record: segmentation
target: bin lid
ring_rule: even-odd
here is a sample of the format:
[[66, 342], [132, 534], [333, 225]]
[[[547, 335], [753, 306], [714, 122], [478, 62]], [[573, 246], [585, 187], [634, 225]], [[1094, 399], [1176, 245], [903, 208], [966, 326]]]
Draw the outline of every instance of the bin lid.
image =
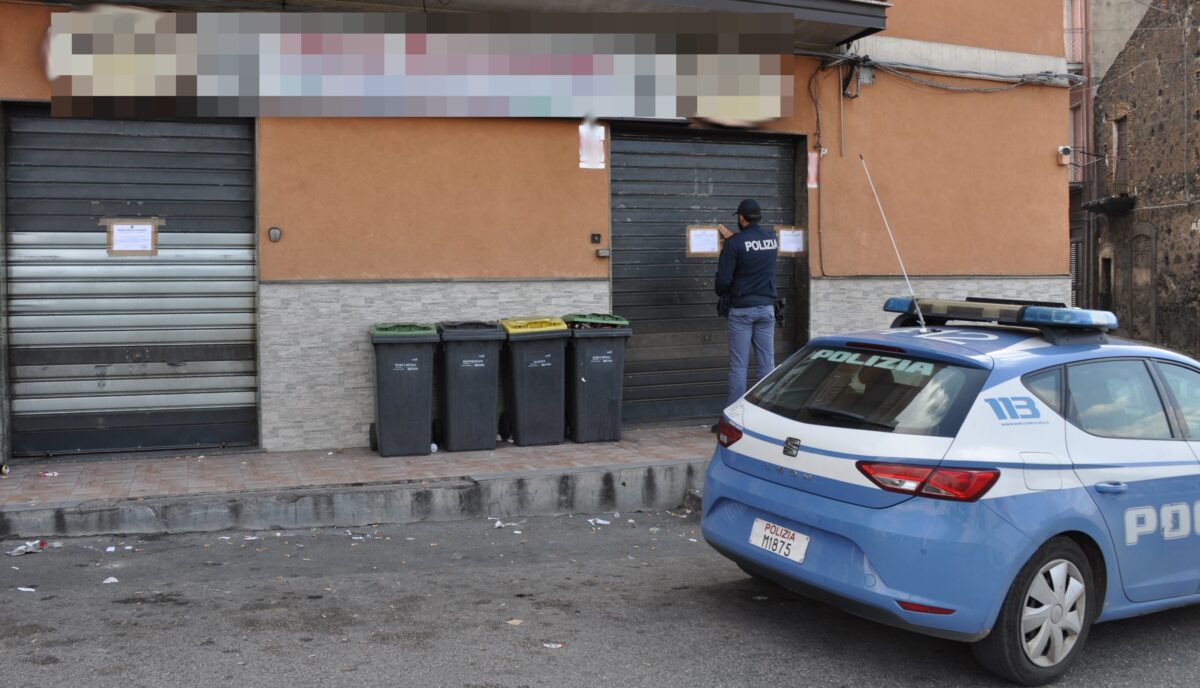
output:
[[630, 337], [634, 334], [632, 328], [628, 327], [594, 327], [588, 328], [572, 328], [571, 335], [574, 339], [605, 338]]
[[598, 313], [575, 313], [562, 316], [562, 320], [573, 329], [594, 328], [600, 328], [604, 327], [613, 328], [628, 327], [629, 323], [627, 319], [614, 314]]
[[436, 342], [440, 340], [436, 327], [432, 324], [422, 323], [376, 323], [369, 330], [373, 342], [388, 341], [415, 343]]
[[549, 316], [530, 316], [500, 319], [499, 324], [510, 337], [527, 335], [542, 334], [569, 336], [566, 324], [561, 318]]
[[479, 321], [446, 321], [437, 323], [437, 328], [444, 341], [469, 341], [502, 340], [506, 337], [505, 331], [495, 322]]

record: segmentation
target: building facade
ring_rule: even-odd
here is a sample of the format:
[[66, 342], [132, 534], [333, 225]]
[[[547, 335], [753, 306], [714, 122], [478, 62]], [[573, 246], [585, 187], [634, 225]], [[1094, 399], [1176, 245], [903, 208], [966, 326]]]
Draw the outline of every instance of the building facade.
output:
[[1162, 1], [1145, 8], [1126, 43], [1114, 58], [1105, 77], [1095, 84], [1093, 147], [1098, 156], [1089, 200], [1084, 206], [1093, 217], [1093, 251], [1086, 289], [1090, 303], [1115, 311], [1123, 325], [1119, 334], [1200, 355], [1200, 215], [1197, 211], [1197, 166], [1200, 161], [1200, 110], [1195, 91], [1200, 46], [1195, 25], [1200, 13], [1190, 1]]
[[[1044, 0], [905, 0], [893, 6], [872, 0], [795, 0], [794, 113], [752, 130], [683, 122], [607, 121], [607, 168], [580, 169], [577, 121], [556, 119], [378, 118], [271, 118], [229, 121], [111, 121], [51, 119], [40, 47], [54, 4], [0, 3], [0, 88], [5, 130], [4, 433], [7, 454], [40, 457], [92, 452], [244, 445], [274, 451], [365, 445], [373, 412], [373, 355], [365, 332], [373, 322], [485, 319], [526, 314], [613, 311], [631, 319], [635, 332], [627, 354], [625, 419], [639, 424], [712, 418], [723, 404], [726, 356], [724, 331], [711, 290], [716, 261], [686, 258], [682, 241], [687, 224], [727, 222], [741, 197], [758, 198], [765, 223], [807, 228], [808, 253], [779, 263], [779, 283], [788, 301], [788, 326], [778, 332], [777, 355], [787, 356], [810, 336], [886, 324], [883, 299], [904, 292], [904, 283], [859, 158], [864, 155], [919, 296], [987, 296], [1062, 301], [1070, 298], [1067, 207], [1069, 170], [1056, 151], [1070, 140], [1063, 116], [1070, 99], [1065, 64], [1059, 7]], [[117, 263], [105, 256], [99, 218], [166, 216], [158, 257]], [[620, 10], [671, 9], [671, 3], [622, 3]], [[562, 9], [557, 3], [528, 1], [502, 9]], [[754, 3], [712, 2], [712, 9], [750, 11]], [[420, 10], [421, 3], [380, 2], [382, 8]]]

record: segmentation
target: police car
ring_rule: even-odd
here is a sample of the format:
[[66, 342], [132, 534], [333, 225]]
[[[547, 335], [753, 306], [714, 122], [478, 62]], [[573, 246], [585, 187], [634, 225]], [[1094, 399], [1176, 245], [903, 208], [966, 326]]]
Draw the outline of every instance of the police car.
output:
[[[983, 666], [1015, 682], [1036, 686], [1059, 678], [1082, 652], [1091, 625], [1200, 601], [1200, 363], [1179, 354], [1108, 337], [1118, 323], [1112, 313], [1000, 300], [937, 301], [889, 299], [884, 310], [899, 313], [892, 329], [816, 338], [725, 411], [704, 489], [703, 534], [710, 545], [750, 573], [880, 622], [930, 635], [969, 642]], [[915, 324], [919, 305], [925, 326]]]

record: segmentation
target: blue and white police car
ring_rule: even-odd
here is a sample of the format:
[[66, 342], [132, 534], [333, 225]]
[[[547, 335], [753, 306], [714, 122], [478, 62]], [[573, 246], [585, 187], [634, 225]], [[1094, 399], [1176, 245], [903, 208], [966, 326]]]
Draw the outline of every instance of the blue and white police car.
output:
[[[1015, 682], [1038, 686], [1060, 677], [1081, 652], [1092, 624], [1200, 601], [1200, 363], [1174, 352], [1108, 338], [1117, 323], [1112, 313], [1000, 300], [941, 301], [891, 298], [884, 310], [900, 313], [891, 329], [815, 338], [725, 411], [706, 477], [702, 527], [705, 540], [748, 572], [873, 620], [939, 637], [967, 641], [984, 667]], [[918, 306], [925, 317], [924, 327], [914, 326]]]

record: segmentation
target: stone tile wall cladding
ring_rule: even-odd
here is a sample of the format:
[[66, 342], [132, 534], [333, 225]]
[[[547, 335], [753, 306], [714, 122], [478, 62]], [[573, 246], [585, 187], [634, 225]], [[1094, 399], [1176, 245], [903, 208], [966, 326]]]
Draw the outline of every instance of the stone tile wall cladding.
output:
[[[903, 279], [898, 277], [854, 277], [850, 278], [813, 278], [810, 288], [810, 329], [812, 337], [844, 332], [889, 327], [896, 315], [881, 310], [888, 297], [908, 295], [908, 290]], [[1071, 279], [1069, 275], [1038, 277], [917, 277], [912, 279], [913, 288], [920, 298], [962, 299], [968, 296], [1047, 301], [1070, 303]]]
[[368, 425], [374, 420], [374, 355], [366, 332], [373, 323], [402, 321], [485, 320], [524, 315], [560, 315], [571, 312], [607, 312], [610, 308], [610, 290], [608, 280], [379, 283], [265, 283], [260, 286], [259, 317], [260, 393], [262, 449], [273, 451], [366, 446]]

